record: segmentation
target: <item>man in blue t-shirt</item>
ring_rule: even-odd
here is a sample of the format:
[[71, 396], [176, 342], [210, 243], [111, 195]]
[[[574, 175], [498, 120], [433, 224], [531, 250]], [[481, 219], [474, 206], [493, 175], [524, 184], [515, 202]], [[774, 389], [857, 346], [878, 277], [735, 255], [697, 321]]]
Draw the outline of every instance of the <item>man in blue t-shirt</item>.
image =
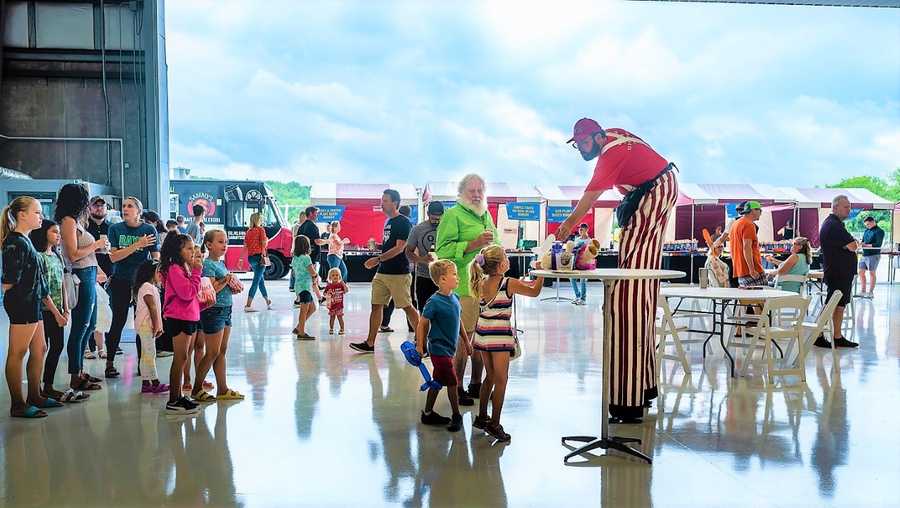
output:
[[[864, 218], [864, 224], [866, 228], [862, 238], [862, 256], [858, 264], [858, 269], [860, 280], [860, 297], [872, 299], [876, 281], [876, 271], [880, 261], [881, 253], [881, 248], [884, 242], [885, 232], [877, 224], [876, 220], [871, 216]], [[866, 276], [867, 272], [869, 274], [868, 281]]]
[[452, 260], [440, 260], [430, 264], [429, 269], [432, 280], [438, 286], [438, 291], [429, 298], [424, 307], [416, 331], [416, 343], [418, 352], [424, 356], [426, 337], [433, 368], [433, 378], [446, 388], [452, 411], [452, 418], [444, 417], [433, 411], [439, 389], [429, 389], [426, 398], [426, 404], [420, 418], [422, 423], [428, 425], [448, 425], [447, 429], [453, 433], [462, 429], [462, 419], [459, 409], [459, 401], [458, 380], [452, 360], [457, 350], [457, 341], [461, 338], [468, 354], [472, 354], [472, 346], [461, 322], [461, 306], [459, 298], [454, 291], [460, 282], [456, 266]]
[[134, 278], [138, 267], [150, 259], [159, 259], [159, 247], [156, 229], [151, 225], [141, 222], [140, 218], [143, 212], [143, 206], [137, 198], [129, 197], [122, 202], [122, 215], [123, 221], [109, 226], [108, 237], [111, 246], [110, 259], [112, 263], [112, 273], [108, 288], [112, 313], [112, 320], [109, 331], [106, 336], [107, 358], [105, 377], [114, 378], [120, 376], [114, 365], [114, 361], [121, 337], [122, 330], [127, 320], [128, 311], [132, 307]]

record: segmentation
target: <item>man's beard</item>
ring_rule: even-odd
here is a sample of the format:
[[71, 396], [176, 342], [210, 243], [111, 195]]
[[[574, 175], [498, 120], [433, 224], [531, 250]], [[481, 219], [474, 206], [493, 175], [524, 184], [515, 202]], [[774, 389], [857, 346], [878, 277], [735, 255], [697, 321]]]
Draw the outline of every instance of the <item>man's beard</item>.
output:
[[101, 221], [105, 219], [107, 215], [106, 213], [99, 215], [92, 213], [89, 215], [94, 219]]
[[468, 200], [462, 198], [457, 202], [477, 215], [483, 215], [487, 211], [487, 207], [486, 200], [482, 200], [476, 203], [469, 202]]

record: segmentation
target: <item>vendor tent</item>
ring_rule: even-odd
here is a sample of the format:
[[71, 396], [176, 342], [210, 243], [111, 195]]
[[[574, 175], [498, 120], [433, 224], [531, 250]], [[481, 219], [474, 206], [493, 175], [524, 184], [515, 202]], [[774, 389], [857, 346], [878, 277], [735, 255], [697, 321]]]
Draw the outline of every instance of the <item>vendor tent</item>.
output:
[[867, 189], [861, 188], [800, 188], [796, 191], [804, 196], [804, 202], [801, 204], [797, 229], [800, 235], [808, 237], [813, 245], [819, 247], [819, 228], [821, 223], [830, 213], [832, 201], [835, 197], [842, 194], [847, 196], [850, 201], [852, 208], [862, 210], [893, 210], [895, 206], [894, 202], [878, 196]]
[[381, 198], [385, 189], [395, 189], [400, 193], [402, 205], [414, 206], [413, 221], [416, 223], [419, 198], [416, 188], [410, 184], [386, 183], [382, 184], [374, 183], [362, 184], [318, 183], [312, 185], [310, 191], [311, 205], [323, 208], [319, 218], [319, 227], [324, 233], [326, 224], [333, 218], [341, 222], [342, 230], [341, 235], [350, 240], [352, 246], [365, 246], [369, 239], [374, 239], [377, 244], [381, 244], [384, 225], [386, 218], [381, 209]]
[[[546, 234], [554, 234], [558, 228], [563, 215], [568, 215], [577, 203], [583, 194], [584, 190], [583, 186], [542, 186], [538, 188], [544, 200], [547, 212], [546, 217]], [[607, 245], [611, 238], [613, 219], [613, 210], [621, 201], [622, 195], [613, 188], [602, 193], [580, 222], [588, 224], [589, 228], [589, 234], [600, 241], [602, 245]]]

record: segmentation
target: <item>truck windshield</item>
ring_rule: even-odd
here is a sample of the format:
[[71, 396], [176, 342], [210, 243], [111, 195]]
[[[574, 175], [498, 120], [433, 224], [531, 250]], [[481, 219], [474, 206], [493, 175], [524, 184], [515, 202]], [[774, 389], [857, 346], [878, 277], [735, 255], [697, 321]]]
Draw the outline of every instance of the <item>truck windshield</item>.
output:
[[245, 229], [249, 227], [251, 214], [258, 212], [262, 214], [262, 218], [261, 225], [268, 230], [280, 228], [283, 223], [280, 212], [274, 204], [273, 200], [267, 199], [263, 201], [232, 201], [228, 202], [226, 223], [226, 227], [236, 229]]

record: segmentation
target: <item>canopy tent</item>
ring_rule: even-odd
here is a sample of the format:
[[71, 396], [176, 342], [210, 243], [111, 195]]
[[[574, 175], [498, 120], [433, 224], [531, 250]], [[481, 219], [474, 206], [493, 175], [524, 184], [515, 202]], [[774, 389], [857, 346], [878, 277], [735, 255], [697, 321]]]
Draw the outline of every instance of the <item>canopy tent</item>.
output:
[[[510, 220], [506, 203], [532, 203], [539, 204], [542, 200], [541, 195], [535, 187], [525, 184], [498, 182], [487, 182], [486, 187], [488, 210], [492, 217], [501, 237], [501, 243], [506, 247], [511, 249], [516, 248], [520, 239], [540, 242], [542, 238], [542, 217], [538, 216], [535, 220]], [[428, 182], [423, 193], [423, 201], [440, 201], [448, 205], [455, 203], [458, 197], [458, 182]]]
[[730, 219], [736, 218], [736, 207], [739, 203], [750, 200], [758, 201], [763, 207], [763, 214], [758, 222], [760, 242], [770, 242], [776, 240], [776, 223], [779, 231], [789, 219], [794, 216], [796, 204], [803, 197], [795, 189], [761, 184], [696, 184], [686, 183], [680, 185], [680, 194], [675, 215], [674, 230], [670, 229], [666, 241], [702, 239], [702, 230], [706, 229], [713, 233], [720, 226], [724, 232]]
[[365, 246], [373, 238], [377, 244], [381, 243], [384, 223], [386, 219], [381, 209], [381, 198], [385, 189], [396, 189], [401, 195], [401, 205], [414, 206], [413, 222], [417, 222], [419, 197], [416, 188], [410, 184], [389, 183], [381, 184], [374, 183], [362, 184], [316, 183], [310, 187], [310, 200], [312, 205], [323, 208], [318, 220], [321, 231], [333, 218], [340, 221], [342, 229], [341, 235], [350, 240], [352, 246]]
[[800, 188], [796, 191], [804, 196], [804, 200], [800, 205], [797, 229], [799, 235], [809, 238], [812, 246], [819, 247], [819, 228], [821, 223], [830, 213], [833, 199], [839, 195], [846, 195], [850, 201], [851, 208], [863, 210], [893, 210], [896, 203], [876, 195], [867, 189], [861, 188]]
[[[569, 214], [583, 194], [584, 190], [583, 186], [539, 186], [538, 190], [544, 198], [547, 212], [545, 221], [546, 225], [546, 234], [552, 234], [556, 232], [560, 223], [562, 212]], [[600, 241], [602, 245], [607, 245], [611, 238], [613, 219], [613, 209], [621, 202], [622, 196], [618, 191], [611, 189], [603, 192], [581, 220], [582, 223], [588, 224], [590, 235]]]

